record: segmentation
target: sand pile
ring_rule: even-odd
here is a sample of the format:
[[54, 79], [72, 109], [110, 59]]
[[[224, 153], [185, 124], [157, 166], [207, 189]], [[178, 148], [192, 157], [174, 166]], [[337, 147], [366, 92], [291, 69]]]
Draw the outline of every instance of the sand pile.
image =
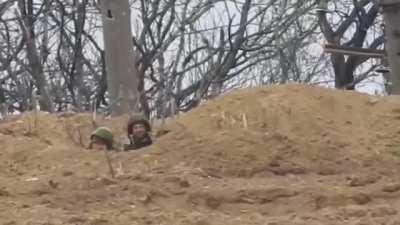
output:
[[251, 176], [272, 167], [284, 163], [301, 173], [307, 170], [333, 169], [338, 170], [342, 169], [339, 165], [348, 162], [357, 164], [370, 162], [384, 157], [386, 153], [396, 152], [400, 143], [398, 139], [400, 128], [400, 103], [391, 98], [380, 98], [349, 92], [343, 92], [323, 89], [315, 87], [294, 86], [242, 90], [221, 98], [215, 101], [207, 102], [201, 107], [173, 122], [170, 129], [174, 134], [160, 140], [162, 148], [174, 153], [174, 158], [183, 158], [193, 162], [202, 167], [208, 167], [226, 175], [245, 176]]
[[[156, 127], [156, 133], [165, 133], [157, 138], [155, 145], [141, 151], [110, 153], [113, 168], [117, 174], [116, 178], [111, 178], [104, 153], [85, 150], [88, 136], [93, 128], [90, 114], [84, 114], [62, 117], [54, 115], [29, 113], [0, 123], [0, 224], [72, 224], [193, 224], [200, 225], [223, 224], [373, 224], [400, 224], [400, 181], [398, 177], [400, 165], [400, 102], [398, 97], [373, 97], [350, 92], [335, 91], [314, 87], [291, 85], [241, 90], [205, 103], [191, 112], [168, 121], [165, 126]], [[99, 124], [111, 127], [119, 139], [123, 138], [125, 117], [109, 119], [98, 119]]]

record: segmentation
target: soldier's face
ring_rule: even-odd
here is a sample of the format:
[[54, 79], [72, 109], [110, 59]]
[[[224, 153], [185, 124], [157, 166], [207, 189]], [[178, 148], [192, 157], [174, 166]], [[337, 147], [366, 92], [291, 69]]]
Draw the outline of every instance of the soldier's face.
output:
[[95, 150], [107, 150], [107, 146], [105, 142], [99, 139], [95, 138], [93, 138], [92, 143], [92, 148]]
[[135, 124], [134, 126], [133, 124], [132, 131], [132, 136], [138, 138], [143, 138], [146, 134], [147, 130], [146, 132], [146, 127], [142, 124]]
[[93, 149], [98, 150], [107, 150], [107, 146], [101, 143], [93, 143]]

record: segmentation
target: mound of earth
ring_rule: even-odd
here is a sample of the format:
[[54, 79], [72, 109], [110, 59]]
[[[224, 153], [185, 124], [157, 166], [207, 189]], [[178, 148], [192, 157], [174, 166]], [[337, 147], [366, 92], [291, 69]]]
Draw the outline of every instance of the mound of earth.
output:
[[[91, 114], [67, 115], [53, 115], [42, 113], [29, 113], [0, 123], [0, 224], [44, 225], [73, 224], [175, 224], [190, 225], [233, 224], [268, 224], [272, 225], [301, 224], [382, 224], [395, 225], [400, 224], [400, 177], [400, 97], [375, 97], [352, 92], [337, 91], [315, 87], [296, 85], [240, 90], [207, 102], [189, 113], [167, 121], [165, 125], [156, 127], [157, 139], [153, 146], [137, 151], [108, 153], [86, 150], [89, 135], [93, 128]], [[97, 124], [108, 126], [115, 132], [119, 141], [124, 139], [124, 124], [126, 117], [108, 119], [99, 118]], [[108, 159], [116, 176], [111, 177]]]

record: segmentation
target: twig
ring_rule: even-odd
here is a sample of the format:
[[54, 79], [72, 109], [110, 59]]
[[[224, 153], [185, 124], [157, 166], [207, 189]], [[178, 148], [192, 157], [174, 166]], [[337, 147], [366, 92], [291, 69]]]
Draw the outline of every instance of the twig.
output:
[[82, 134], [80, 128], [77, 128], [78, 133], [79, 137], [79, 143], [82, 148], [86, 147], [85, 146], [83, 141]]
[[93, 105], [93, 119], [92, 117], [93, 121], [96, 121], [97, 107], [97, 99], [95, 99]]
[[112, 165], [111, 159], [107, 151], [109, 150], [106, 149], [104, 150], [106, 159], [108, 164], [110, 173], [113, 179], [114, 177], [115, 179], [115, 173], [114, 169]]
[[26, 132], [25, 133], [29, 135], [32, 133], [32, 128], [31, 125], [32, 127], [31, 123], [31, 119], [29, 115], [27, 115], [28, 128]]
[[96, 123], [97, 113], [97, 105], [96, 107], [97, 103], [97, 98], [94, 102], [93, 110], [92, 119], [92, 125], [95, 130], [98, 126], [97, 121]]
[[242, 116], [243, 125], [246, 130], [248, 127], [248, 123], [247, 118], [245, 113], [243, 113]]
[[37, 96], [35, 94], [34, 96], [34, 129], [38, 128], [37, 127], [38, 113], [38, 105], [39, 105]]
[[121, 161], [119, 161], [119, 166], [117, 170], [117, 175], [121, 176], [125, 174], [124, 173], [123, 166]]

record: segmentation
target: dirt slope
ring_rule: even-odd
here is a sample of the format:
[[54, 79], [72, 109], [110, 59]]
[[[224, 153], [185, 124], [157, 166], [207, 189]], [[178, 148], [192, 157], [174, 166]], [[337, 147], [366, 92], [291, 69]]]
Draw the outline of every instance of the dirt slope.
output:
[[[228, 224], [267, 224], [271, 225], [302, 224], [381, 224], [396, 225], [400, 224], [400, 107], [400, 97], [373, 97], [351, 92], [336, 91], [306, 86], [290, 85], [273, 87], [241, 90], [208, 102], [191, 112], [167, 122], [166, 126], [158, 129], [169, 132], [157, 139], [156, 144], [142, 151], [109, 154], [118, 177], [111, 178], [104, 153], [86, 150], [80, 146], [87, 144], [87, 138], [92, 128], [90, 115], [83, 114], [66, 117], [44, 114], [26, 114], [0, 124], [0, 225], [27, 224], [33, 225], [80, 224], [100, 225], [107, 224], [193, 224], [197, 225]], [[99, 120], [100, 125], [108, 125], [122, 138], [124, 117], [107, 120]]]

